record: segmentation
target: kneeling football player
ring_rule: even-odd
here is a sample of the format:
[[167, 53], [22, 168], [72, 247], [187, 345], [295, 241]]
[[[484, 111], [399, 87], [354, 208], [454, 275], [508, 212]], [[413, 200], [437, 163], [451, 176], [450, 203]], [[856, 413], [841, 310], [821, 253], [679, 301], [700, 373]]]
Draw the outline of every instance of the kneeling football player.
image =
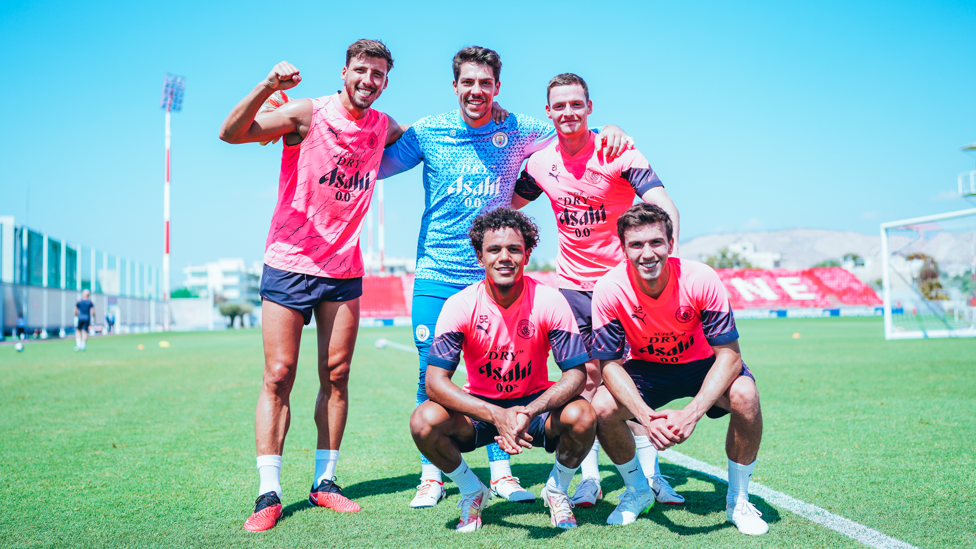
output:
[[[411, 418], [411, 432], [420, 452], [457, 484], [461, 492], [459, 532], [471, 532], [481, 527], [481, 513], [491, 494], [488, 489], [466, 464], [461, 454], [495, 442], [510, 455], [538, 445], [556, 454], [555, 465], [542, 491], [542, 502], [550, 508], [551, 524], [564, 529], [577, 526], [566, 489], [593, 442], [597, 425], [591, 404], [579, 397], [586, 380], [584, 365], [589, 359], [572, 312], [563, 295], [522, 274], [538, 238], [538, 228], [523, 214], [505, 207], [477, 216], [468, 234], [485, 274], [485, 280], [469, 286], [447, 300], [437, 322], [433, 343], [429, 354], [426, 386], [429, 399], [415, 410]], [[450, 380], [463, 355], [468, 381], [462, 390]], [[546, 365], [550, 347], [562, 374], [558, 382], [549, 381]]]
[[[754, 467], [762, 435], [762, 419], [758, 392], [753, 375], [742, 361], [734, 318], [723, 283], [712, 268], [701, 263], [669, 257], [674, 243], [670, 216], [662, 209], [651, 204], [637, 204], [618, 217], [617, 230], [627, 260], [609, 271], [595, 286], [593, 301], [594, 358], [600, 359], [604, 383], [592, 400], [599, 419], [599, 438], [602, 447], [623, 475], [627, 490], [607, 522], [611, 524], [628, 524], [653, 503], [655, 498], [642, 474], [627, 476], [623, 470], [639, 469], [634, 440], [625, 422], [639, 420], [656, 448], [663, 450], [688, 439], [703, 416], [717, 418], [731, 413], [726, 442], [729, 472], [727, 517], [743, 534], [763, 535], [769, 528], [748, 498], [748, 485]], [[657, 410], [668, 402], [690, 396], [692, 400], [681, 410]], [[630, 360], [622, 361], [625, 342], [630, 345]]]

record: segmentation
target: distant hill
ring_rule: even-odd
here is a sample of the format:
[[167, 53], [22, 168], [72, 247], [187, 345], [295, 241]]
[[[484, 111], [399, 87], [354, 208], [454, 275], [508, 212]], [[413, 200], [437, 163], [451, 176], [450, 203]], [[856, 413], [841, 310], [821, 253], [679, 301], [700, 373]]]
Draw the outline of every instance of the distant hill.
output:
[[881, 248], [880, 237], [853, 232], [847, 232], [811, 229], [792, 229], [778, 231], [720, 234], [700, 236], [681, 244], [680, 255], [688, 259], [703, 260], [707, 255], [712, 255], [734, 243], [749, 242], [755, 244], [756, 250], [763, 252], [773, 252], [781, 254], [780, 267], [794, 269], [807, 268], [829, 259], [840, 260], [846, 253], [854, 253], [866, 258], [879, 257]]
[[[680, 248], [681, 257], [702, 261], [708, 256], [734, 244], [753, 243], [756, 251], [777, 253], [781, 255], [779, 267], [789, 269], [805, 269], [829, 259], [840, 260], [848, 253], [860, 255], [866, 263], [862, 266], [844, 265], [847, 269], [864, 282], [877, 287], [882, 276], [881, 247], [881, 237], [852, 232], [809, 229], [791, 229], [778, 231], [721, 234], [700, 236], [682, 244]], [[951, 276], [970, 272], [971, 266], [976, 257], [976, 230], [964, 232], [932, 232], [923, 240], [905, 236], [890, 236], [889, 241], [890, 251], [904, 257], [915, 252], [924, 252], [936, 260], [943, 274]]]

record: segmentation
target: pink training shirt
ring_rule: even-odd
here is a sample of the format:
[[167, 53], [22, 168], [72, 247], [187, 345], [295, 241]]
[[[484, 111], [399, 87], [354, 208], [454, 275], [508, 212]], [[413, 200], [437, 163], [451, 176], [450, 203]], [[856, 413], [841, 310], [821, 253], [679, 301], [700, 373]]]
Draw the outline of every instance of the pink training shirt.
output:
[[717, 274], [711, 267], [698, 262], [670, 257], [668, 261], [669, 280], [662, 294], [656, 300], [638, 290], [634, 281], [636, 276], [628, 262], [621, 263], [596, 284], [593, 300], [594, 359], [612, 360], [622, 358], [625, 340], [630, 344], [632, 357], [644, 361], [669, 364], [681, 364], [714, 356], [712, 346], [726, 344], [738, 339], [734, 318], [725, 288]]
[[365, 275], [359, 239], [363, 222], [373, 191], [387, 133], [388, 119], [386, 115], [371, 108], [362, 119], [357, 120], [340, 103], [339, 94], [312, 100], [313, 110], [312, 121], [307, 135], [301, 143], [283, 148], [278, 197], [266, 246], [264, 261], [270, 267], [291, 272], [331, 278], [355, 278]]
[[616, 219], [633, 204], [635, 195], [640, 197], [649, 190], [663, 185], [642, 154], [634, 149], [629, 149], [612, 161], [607, 162], [602, 152], [595, 150], [596, 135], [590, 132], [588, 145], [572, 157], [562, 150], [558, 140], [531, 156], [514, 191], [527, 200], [535, 200], [543, 191], [549, 197], [557, 220], [559, 244], [558, 273], [560, 280], [560, 288], [589, 291], [606, 272], [625, 259], [616, 232]]
[[530, 395], [546, 389], [554, 383], [548, 380], [547, 363], [550, 347], [558, 367], [564, 370], [584, 364], [589, 358], [568, 302], [559, 292], [529, 277], [523, 277], [525, 286], [519, 299], [506, 309], [498, 306], [486, 292], [484, 281], [469, 286], [446, 301], [437, 322], [434, 339], [428, 357], [428, 364], [453, 371], [459, 363], [462, 351], [468, 380], [463, 389], [470, 394], [496, 399], [511, 399]]

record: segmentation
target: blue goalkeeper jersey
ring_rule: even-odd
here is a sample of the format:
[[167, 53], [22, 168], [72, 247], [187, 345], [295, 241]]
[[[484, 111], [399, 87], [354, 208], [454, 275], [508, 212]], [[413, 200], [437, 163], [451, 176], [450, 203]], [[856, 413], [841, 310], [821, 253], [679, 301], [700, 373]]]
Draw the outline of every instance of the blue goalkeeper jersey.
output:
[[397, 142], [385, 149], [378, 178], [389, 177], [410, 169], [424, 161], [423, 178], [426, 199], [418, 242], [415, 277], [456, 284], [472, 284], [484, 279], [484, 269], [479, 265], [467, 233], [475, 217], [485, 211], [510, 206], [514, 188], [522, 162], [531, 154], [546, 147], [556, 135], [552, 125], [535, 118], [511, 113], [501, 125], [491, 122], [478, 128], [467, 126], [458, 109], [444, 114], [424, 118], [412, 125]]

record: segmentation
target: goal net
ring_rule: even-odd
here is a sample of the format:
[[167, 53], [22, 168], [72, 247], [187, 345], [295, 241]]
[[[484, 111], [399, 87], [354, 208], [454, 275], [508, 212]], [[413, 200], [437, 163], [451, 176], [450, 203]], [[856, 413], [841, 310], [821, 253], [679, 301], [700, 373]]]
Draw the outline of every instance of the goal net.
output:
[[976, 208], [961, 211], [881, 224], [883, 275], [882, 282], [884, 309], [885, 338], [892, 339], [957, 337], [976, 337], [976, 232]]

